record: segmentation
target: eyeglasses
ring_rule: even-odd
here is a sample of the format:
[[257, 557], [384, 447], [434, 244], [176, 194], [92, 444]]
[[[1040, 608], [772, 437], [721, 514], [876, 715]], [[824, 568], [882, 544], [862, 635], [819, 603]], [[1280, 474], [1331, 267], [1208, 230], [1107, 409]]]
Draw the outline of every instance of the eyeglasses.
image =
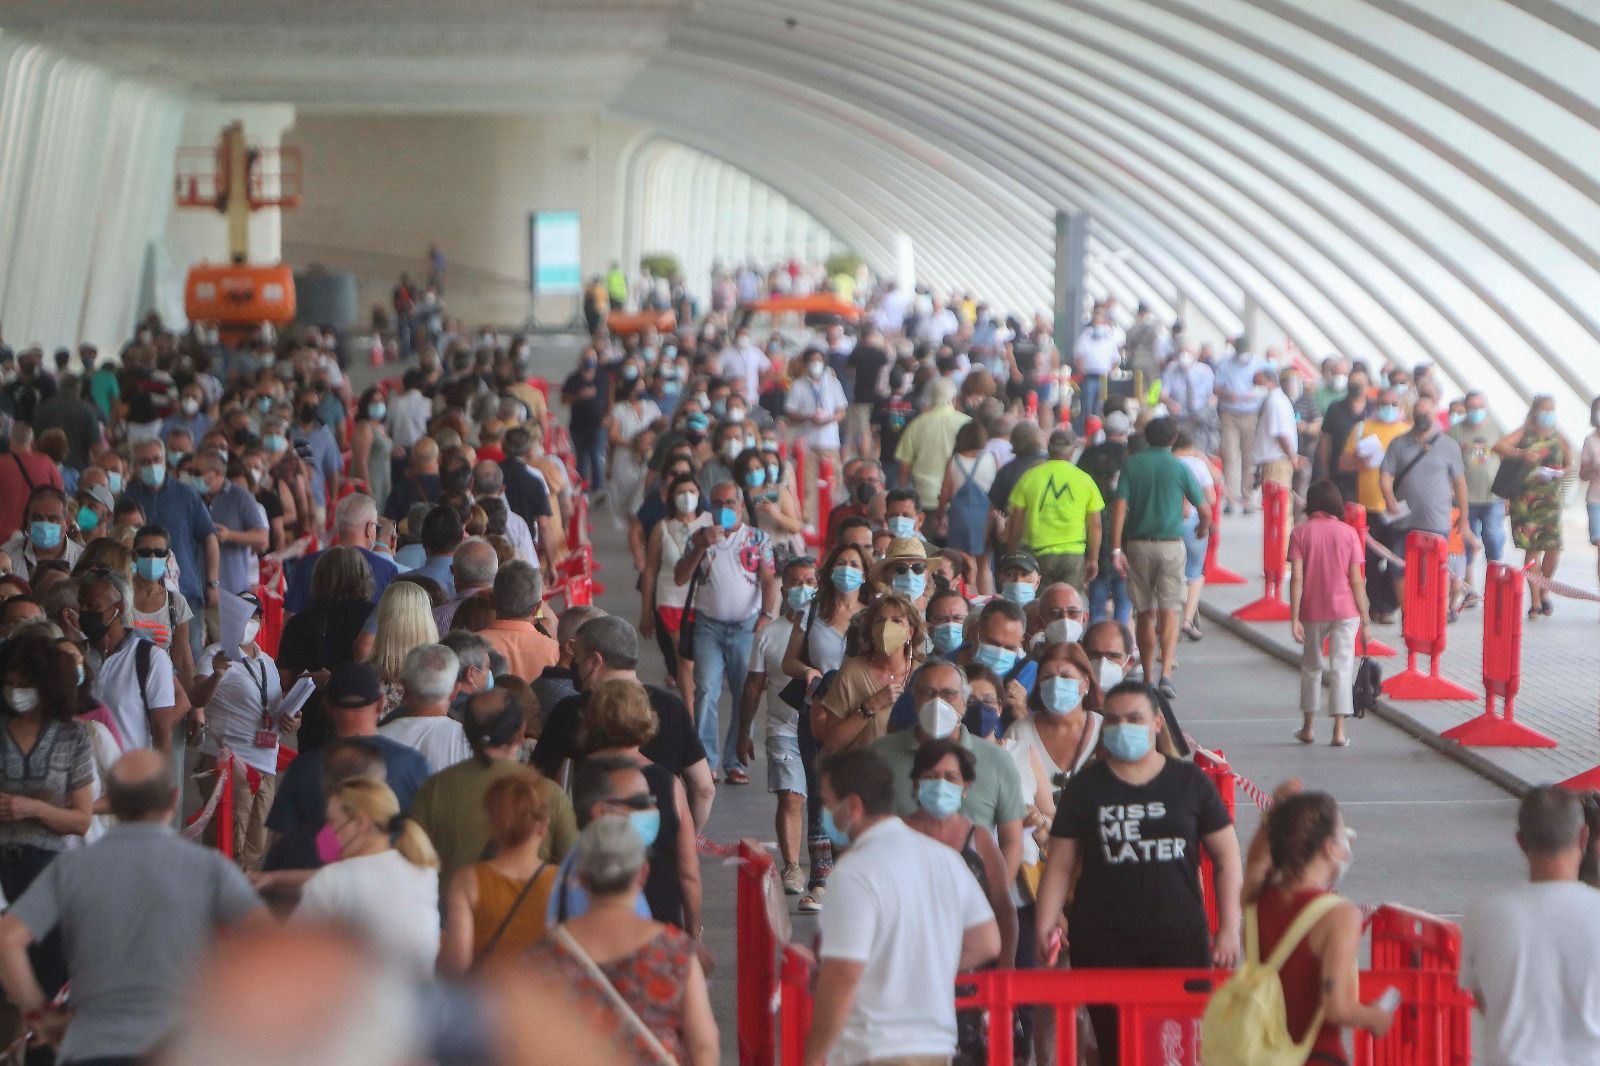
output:
[[895, 575], [903, 575], [909, 573], [913, 573], [918, 575], [922, 575], [926, 573], [927, 567], [925, 563], [917, 562], [919, 563], [901, 563], [892, 565], [892, 570]]
[[166, 558], [169, 554], [169, 550], [162, 548], [153, 548], [148, 547], [135, 549], [134, 555], [139, 558]]
[[633, 811], [643, 811], [656, 809], [656, 799], [650, 793], [641, 793], [629, 796], [613, 798], [607, 801], [611, 805], [625, 807]]

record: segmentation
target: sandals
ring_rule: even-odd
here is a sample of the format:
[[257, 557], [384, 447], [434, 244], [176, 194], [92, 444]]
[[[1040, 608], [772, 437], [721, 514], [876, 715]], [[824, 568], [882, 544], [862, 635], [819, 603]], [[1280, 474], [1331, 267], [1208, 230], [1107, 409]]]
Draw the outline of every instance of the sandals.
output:
[[1346, 748], [1350, 746], [1350, 742], [1348, 737], [1338, 738], [1330, 741], [1330, 747]]
[[1315, 736], [1304, 730], [1300, 730], [1293, 734], [1294, 738], [1303, 744], [1310, 745], [1315, 743]]
[[1193, 622], [1183, 622], [1180, 626], [1180, 631], [1185, 638], [1193, 642], [1198, 642], [1202, 640], [1203, 634], [1197, 624]]

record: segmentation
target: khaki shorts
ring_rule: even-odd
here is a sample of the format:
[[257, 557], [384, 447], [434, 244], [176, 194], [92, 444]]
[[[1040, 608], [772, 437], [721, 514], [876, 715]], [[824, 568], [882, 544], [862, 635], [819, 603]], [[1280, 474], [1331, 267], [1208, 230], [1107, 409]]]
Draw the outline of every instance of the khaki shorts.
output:
[[1035, 555], [1040, 565], [1041, 579], [1041, 588], [1050, 584], [1060, 582], [1068, 584], [1075, 588], [1081, 595], [1086, 594], [1085, 569], [1085, 554], [1081, 553], [1040, 554]]
[[873, 405], [869, 403], [851, 403], [847, 408], [845, 420], [843, 426], [847, 441], [853, 441], [869, 437], [871, 430], [871, 417]]
[[1184, 608], [1187, 592], [1185, 577], [1186, 550], [1181, 538], [1169, 541], [1133, 540], [1125, 543], [1129, 591], [1135, 610], [1141, 613], [1155, 609], [1176, 611]]

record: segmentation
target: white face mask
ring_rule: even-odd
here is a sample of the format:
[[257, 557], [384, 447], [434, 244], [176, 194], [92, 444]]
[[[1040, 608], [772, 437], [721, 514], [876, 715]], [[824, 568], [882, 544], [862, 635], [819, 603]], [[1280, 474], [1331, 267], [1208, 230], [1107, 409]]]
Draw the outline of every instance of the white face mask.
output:
[[1097, 681], [1102, 692], [1108, 691], [1124, 679], [1124, 670], [1121, 665], [1110, 659], [1097, 659], [1096, 667]]
[[19, 714], [31, 714], [38, 710], [40, 702], [40, 698], [37, 690], [30, 687], [17, 687], [7, 686], [4, 693], [6, 701], [12, 710]]
[[243, 644], [249, 644], [253, 643], [260, 629], [260, 622], [254, 619], [250, 619], [246, 624], [243, 631]]
[[696, 493], [682, 492], [675, 495], [674, 500], [679, 512], [685, 514], [695, 513], [698, 505], [699, 497]]
[[918, 723], [924, 734], [935, 739], [945, 738], [954, 732], [959, 723], [959, 717], [955, 709], [942, 699], [936, 698], [923, 703], [918, 710]]
[[1062, 644], [1073, 643], [1079, 640], [1085, 628], [1081, 620], [1070, 618], [1062, 618], [1049, 623], [1044, 632], [1045, 639], [1048, 644]]

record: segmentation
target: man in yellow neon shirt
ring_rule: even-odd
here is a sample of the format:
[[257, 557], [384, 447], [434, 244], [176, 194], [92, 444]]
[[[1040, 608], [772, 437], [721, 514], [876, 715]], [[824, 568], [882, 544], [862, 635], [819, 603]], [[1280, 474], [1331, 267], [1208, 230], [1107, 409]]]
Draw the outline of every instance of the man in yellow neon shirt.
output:
[[[1369, 534], [1380, 543], [1389, 545], [1389, 524], [1385, 518], [1387, 503], [1382, 489], [1380, 467], [1389, 444], [1409, 431], [1410, 423], [1406, 418], [1406, 410], [1397, 392], [1389, 387], [1381, 392], [1372, 417], [1356, 425], [1351, 431], [1339, 461], [1340, 471], [1357, 473], [1359, 503], [1367, 510]], [[1394, 580], [1385, 560], [1374, 553], [1369, 545], [1366, 562], [1366, 582], [1372, 620], [1379, 623], [1391, 622], [1399, 606]]]

